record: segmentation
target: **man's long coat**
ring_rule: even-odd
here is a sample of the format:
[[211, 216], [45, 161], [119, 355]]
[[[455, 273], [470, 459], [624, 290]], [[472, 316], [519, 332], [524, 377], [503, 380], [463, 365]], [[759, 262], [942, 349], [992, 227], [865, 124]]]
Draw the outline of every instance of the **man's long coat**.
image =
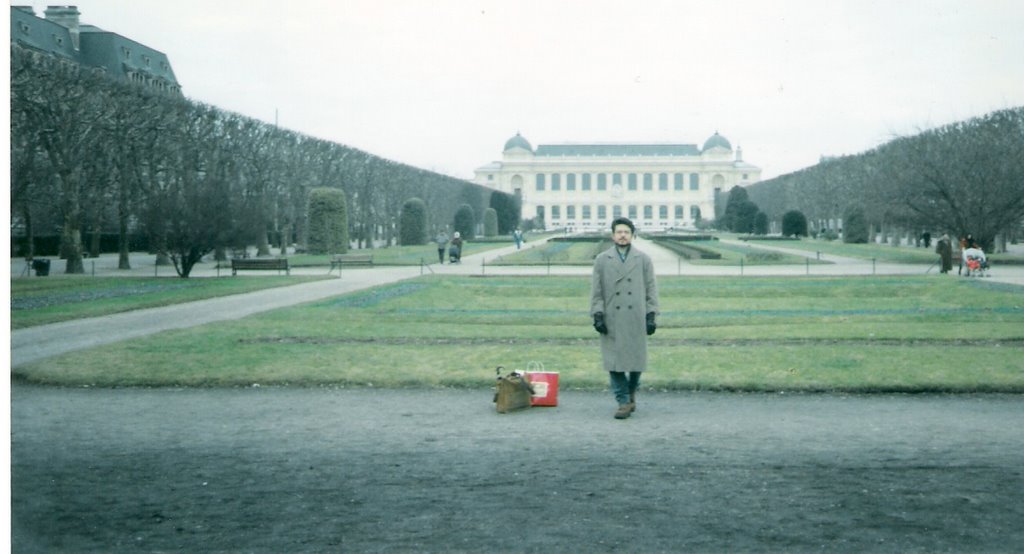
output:
[[621, 260], [614, 246], [596, 257], [593, 270], [590, 314], [603, 312], [608, 332], [600, 337], [604, 369], [608, 371], [640, 372], [647, 368], [647, 358], [646, 314], [650, 312], [658, 313], [658, 295], [653, 264], [649, 256], [631, 247], [625, 261]]

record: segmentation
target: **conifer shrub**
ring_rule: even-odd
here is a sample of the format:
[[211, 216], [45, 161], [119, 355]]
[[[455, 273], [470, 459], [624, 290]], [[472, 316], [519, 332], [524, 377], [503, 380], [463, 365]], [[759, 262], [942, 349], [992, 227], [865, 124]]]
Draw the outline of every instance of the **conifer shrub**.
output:
[[403, 204], [399, 219], [399, 241], [401, 245], [421, 245], [426, 243], [427, 237], [427, 229], [426, 206], [421, 199], [413, 197], [406, 200]]
[[307, 202], [308, 232], [308, 252], [312, 254], [342, 254], [348, 252], [348, 222], [346, 196], [341, 189], [329, 188], [314, 188], [309, 191]]

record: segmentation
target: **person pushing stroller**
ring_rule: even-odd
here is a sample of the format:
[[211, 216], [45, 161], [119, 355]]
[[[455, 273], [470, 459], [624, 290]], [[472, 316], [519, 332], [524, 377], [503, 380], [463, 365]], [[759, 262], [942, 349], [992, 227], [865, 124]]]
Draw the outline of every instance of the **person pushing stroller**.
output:
[[454, 232], [453, 237], [450, 242], [449, 251], [449, 262], [453, 264], [461, 263], [461, 252], [463, 244], [460, 233], [458, 232]]
[[984, 251], [979, 248], [976, 243], [971, 243], [969, 247], [963, 251], [963, 262], [967, 270], [965, 274], [967, 276], [985, 277], [989, 266]]

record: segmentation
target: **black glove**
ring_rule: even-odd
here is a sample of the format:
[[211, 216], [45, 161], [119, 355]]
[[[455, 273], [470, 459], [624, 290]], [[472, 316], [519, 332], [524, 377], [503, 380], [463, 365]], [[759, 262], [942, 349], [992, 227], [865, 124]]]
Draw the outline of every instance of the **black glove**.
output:
[[604, 320], [604, 315], [601, 311], [597, 313], [595, 313], [593, 317], [594, 321], [593, 325], [596, 331], [602, 334], [607, 334], [608, 330]]
[[650, 312], [646, 314], [646, 331], [647, 335], [653, 335], [657, 327], [655, 321], [655, 312]]

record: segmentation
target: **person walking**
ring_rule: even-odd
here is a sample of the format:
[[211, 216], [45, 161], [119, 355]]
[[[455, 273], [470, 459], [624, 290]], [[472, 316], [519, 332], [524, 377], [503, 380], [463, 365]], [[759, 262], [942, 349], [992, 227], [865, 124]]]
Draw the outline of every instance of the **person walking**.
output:
[[950, 272], [952, 267], [952, 246], [950, 238], [947, 234], [943, 234], [939, 241], [936, 244], [936, 253], [938, 253], [940, 257], [940, 274], [946, 274]]
[[444, 258], [447, 242], [448, 244], [448, 237], [446, 233], [442, 230], [437, 233], [434, 240], [437, 246], [439, 259], [439, 263], [442, 264], [444, 263]]
[[641, 375], [647, 365], [647, 337], [655, 332], [658, 309], [658, 293], [653, 263], [650, 257], [632, 246], [635, 230], [634, 224], [626, 217], [615, 218], [611, 226], [614, 246], [596, 256], [593, 266], [590, 311], [595, 329], [600, 335], [600, 343], [604, 370], [608, 372], [611, 386], [618, 408], [614, 415], [615, 419], [627, 419], [636, 409], [636, 395]]

